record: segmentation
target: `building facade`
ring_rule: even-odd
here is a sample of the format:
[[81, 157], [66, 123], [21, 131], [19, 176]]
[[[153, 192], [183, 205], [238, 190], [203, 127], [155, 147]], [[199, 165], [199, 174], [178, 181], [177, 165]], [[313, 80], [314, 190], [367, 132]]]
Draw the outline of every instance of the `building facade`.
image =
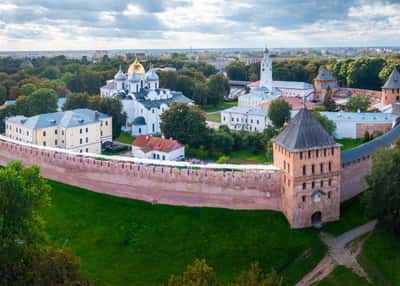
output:
[[82, 153], [93, 153], [97, 154], [101, 153], [101, 144], [105, 142], [112, 141], [112, 117], [99, 112], [87, 109], [78, 109], [69, 111], [45, 114], [29, 117], [19, 116], [11, 117], [6, 119], [6, 136], [17, 141], [44, 146], [60, 148]]
[[328, 134], [314, 117], [308, 109], [301, 109], [289, 123], [288, 127], [274, 140], [273, 147], [274, 165], [281, 169], [281, 202], [282, 210], [290, 224], [294, 228], [301, 228], [313, 225], [317, 226], [323, 223], [338, 220], [340, 215], [340, 173], [341, 169], [340, 150], [340, 145]]
[[146, 135], [139, 135], [132, 144], [132, 155], [137, 158], [150, 159], [160, 160], [175, 161], [179, 161], [184, 160], [185, 156], [185, 147], [176, 140], [168, 139]]
[[130, 66], [126, 74], [120, 69], [112, 80], [107, 81], [107, 85], [100, 89], [101, 96], [109, 96], [119, 98], [123, 106], [123, 110], [127, 115], [127, 120], [123, 130], [128, 132], [135, 136], [143, 134], [157, 134], [161, 133], [160, 126], [160, 115], [169, 108], [172, 103], [176, 102], [180, 103], [191, 104], [193, 101], [183, 95], [183, 93], [161, 88], [159, 86], [159, 78], [155, 69], [150, 69], [147, 73], [142, 65], [136, 59]]
[[232, 107], [221, 112], [221, 124], [228, 126], [229, 129], [234, 130], [256, 131], [261, 132], [269, 126], [271, 125], [268, 115], [267, 110], [250, 108]]

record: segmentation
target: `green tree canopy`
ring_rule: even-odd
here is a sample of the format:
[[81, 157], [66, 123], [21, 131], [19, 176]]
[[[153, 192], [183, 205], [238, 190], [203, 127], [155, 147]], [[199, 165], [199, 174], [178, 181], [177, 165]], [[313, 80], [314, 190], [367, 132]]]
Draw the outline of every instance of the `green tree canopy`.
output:
[[277, 128], [281, 128], [284, 124], [284, 123], [289, 121], [290, 117], [290, 112], [291, 108], [289, 104], [283, 99], [278, 98], [272, 101], [269, 107], [268, 114], [269, 118], [274, 126]]
[[398, 146], [396, 148], [390, 149], [382, 149], [373, 155], [373, 161], [371, 175], [367, 177], [368, 188], [364, 195], [363, 200], [365, 204], [367, 215], [371, 218], [378, 218], [383, 225], [392, 230], [398, 233], [400, 232], [400, 173], [398, 169], [400, 165], [400, 150]]
[[71, 93], [66, 97], [66, 101], [63, 108], [65, 110], [71, 110], [81, 108], [87, 108], [89, 104], [89, 95], [86, 93]]
[[334, 135], [335, 129], [336, 131], [336, 126], [335, 122], [334, 122], [327, 117], [323, 115], [321, 115], [321, 113], [317, 111], [312, 111], [313, 116], [317, 119], [322, 126], [330, 135]]
[[217, 105], [223, 102], [224, 101], [224, 97], [229, 94], [230, 88], [228, 79], [222, 74], [214, 74], [216, 75], [211, 75], [208, 81], [208, 104]]
[[57, 105], [58, 97], [55, 91], [51, 89], [43, 88], [37, 90], [31, 94], [28, 98], [28, 104], [30, 112], [30, 115], [36, 115], [46, 113], [56, 112], [58, 107]]
[[352, 112], [356, 112], [360, 111], [363, 112], [369, 111], [368, 110], [371, 104], [371, 101], [369, 97], [367, 96], [351, 96], [348, 101], [345, 107], [347, 108], [345, 109]]
[[246, 67], [245, 63], [244, 63], [240, 61], [234, 61], [227, 65], [226, 70], [229, 79], [234, 80], [244, 81], [248, 80], [247, 68]]
[[168, 286], [214, 286], [218, 285], [216, 275], [212, 267], [208, 266], [205, 260], [203, 258], [202, 260], [196, 259], [192, 265], [188, 265], [186, 271], [180, 276], [173, 276], [169, 279]]
[[205, 141], [208, 134], [208, 130], [206, 126], [205, 117], [202, 112], [198, 107], [186, 105], [187, 104], [173, 103], [169, 109], [161, 114], [161, 122], [160, 127], [163, 134], [168, 138], [172, 138], [178, 140], [181, 144], [186, 144], [193, 148], [199, 147]]
[[28, 83], [23, 85], [20, 87], [20, 95], [24, 96], [28, 96], [32, 94], [33, 92], [37, 90], [37, 87], [32, 83]]
[[282, 286], [283, 282], [282, 278], [274, 271], [268, 274], [264, 274], [258, 263], [253, 263], [248, 271], [243, 272], [230, 284], [233, 286]]

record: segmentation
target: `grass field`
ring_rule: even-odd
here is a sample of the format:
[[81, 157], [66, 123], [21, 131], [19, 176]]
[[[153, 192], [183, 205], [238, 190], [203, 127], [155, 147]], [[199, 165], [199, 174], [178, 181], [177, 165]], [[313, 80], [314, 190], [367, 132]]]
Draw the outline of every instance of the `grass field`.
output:
[[270, 211], [234, 211], [221, 209], [176, 207], [150, 204], [138, 201], [112, 197], [94, 193], [58, 183], [50, 182], [53, 188], [51, 195], [53, 204], [44, 214], [47, 224], [47, 230], [51, 238], [56, 244], [70, 248], [81, 257], [83, 271], [96, 281], [98, 285], [159, 285], [167, 280], [170, 275], [183, 272], [188, 264], [196, 258], [206, 258], [208, 264], [214, 268], [222, 282], [228, 282], [240, 272], [248, 268], [252, 262], [258, 261], [263, 269], [268, 272], [274, 267], [284, 277], [285, 285], [292, 285], [315, 266], [325, 253], [325, 248], [317, 236], [317, 231], [313, 229], [297, 230], [290, 230], [286, 221], [282, 214]]
[[206, 112], [214, 112], [222, 110], [235, 106], [237, 106], [237, 100], [233, 100], [235, 101], [225, 101], [220, 104], [216, 105], [217, 106], [210, 105], [202, 107], [202, 109]]
[[364, 279], [360, 277], [355, 274], [349, 269], [342, 266], [337, 266], [333, 272], [324, 279], [318, 283], [313, 284], [312, 286], [365, 286], [370, 284]]
[[350, 149], [351, 149], [360, 145], [363, 144], [363, 140], [361, 139], [336, 139], [336, 142], [342, 144], [341, 150], [344, 151]]
[[128, 144], [132, 144], [132, 143], [135, 139], [135, 137], [130, 134], [126, 132], [121, 132], [120, 136], [114, 140], [116, 141]]
[[256, 164], [271, 163], [271, 160], [268, 160], [268, 159], [263, 152], [263, 154], [254, 154], [247, 151], [234, 151], [229, 155], [230, 159], [227, 163], [238, 164]]
[[220, 123], [221, 121], [221, 113], [213, 113], [211, 114], [207, 114], [206, 116], [206, 120], [209, 121], [216, 122]]

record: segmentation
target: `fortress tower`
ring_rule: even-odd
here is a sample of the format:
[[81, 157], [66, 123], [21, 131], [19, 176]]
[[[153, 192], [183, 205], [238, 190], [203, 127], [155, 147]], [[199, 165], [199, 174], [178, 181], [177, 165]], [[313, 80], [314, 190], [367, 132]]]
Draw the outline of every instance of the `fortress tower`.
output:
[[382, 97], [381, 99], [382, 103], [386, 105], [400, 102], [400, 73], [396, 70], [398, 69], [394, 68], [388, 79], [385, 84], [382, 88]]
[[290, 121], [288, 126], [274, 141], [273, 147], [274, 165], [281, 169], [281, 184], [282, 210], [289, 222], [292, 228], [300, 228], [332, 221], [338, 220], [340, 212], [340, 172], [341, 168], [340, 155], [340, 145], [328, 134], [314, 117], [310, 111], [306, 109], [301, 109], [294, 118]]
[[314, 80], [314, 87], [315, 91], [314, 96], [314, 100], [319, 101], [325, 100], [324, 99], [325, 95], [328, 88], [328, 87], [333, 91], [338, 88], [338, 84], [336, 80], [329, 72], [326, 68], [327, 67], [322, 67], [319, 72], [317, 76]]

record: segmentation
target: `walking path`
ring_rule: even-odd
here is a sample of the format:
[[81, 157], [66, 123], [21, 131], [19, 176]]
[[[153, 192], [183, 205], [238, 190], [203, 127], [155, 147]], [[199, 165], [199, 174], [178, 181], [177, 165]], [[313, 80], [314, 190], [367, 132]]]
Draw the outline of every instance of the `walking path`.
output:
[[351, 242], [360, 237], [370, 232], [374, 229], [377, 221], [375, 220], [353, 229], [335, 238], [335, 237], [323, 232], [320, 235], [321, 239], [328, 247], [328, 253], [312, 271], [305, 275], [301, 281], [296, 284], [296, 286], [307, 286], [319, 281], [326, 277], [334, 270], [337, 265], [342, 265], [353, 270], [353, 272], [369, 281], [368, 275], [367, 274], [358, 262], [356, 258], [360, 252], [362, 247], [363, 241], [358, 241], [353, 252], [346, 246]]

